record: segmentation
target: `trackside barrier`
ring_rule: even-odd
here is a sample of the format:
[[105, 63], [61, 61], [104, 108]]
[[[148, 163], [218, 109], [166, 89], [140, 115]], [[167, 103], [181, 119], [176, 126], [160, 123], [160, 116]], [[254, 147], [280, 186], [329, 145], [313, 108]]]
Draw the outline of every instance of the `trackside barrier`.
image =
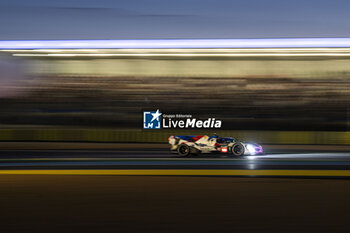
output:
[[[207, 131], [179, 130], [170, 131], [162, 130], [119, 130], [97, 129], [61, 129], [51, 128], [49, 129], [0, 129], [0, 141], [47, 141], [88, 142], [140, 142], [165, 143], [170, 135], [213, 134], [214, 132]], [[350, 132], [303, 131], [239, 131], [214, 131], [221, 136], [232, 136], [244, 141], [256, 142], [270, 144], [341, 144], [343, 145], [350, 144]]]

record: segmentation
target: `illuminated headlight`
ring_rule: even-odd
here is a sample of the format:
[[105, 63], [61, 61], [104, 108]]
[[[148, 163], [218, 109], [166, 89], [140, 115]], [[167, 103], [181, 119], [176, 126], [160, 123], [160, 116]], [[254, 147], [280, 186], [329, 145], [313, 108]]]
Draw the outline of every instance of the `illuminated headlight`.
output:
[[249, 143], [246, 147], [250, 155], [255, 155], [255, 151], [256, 153], [254, 146], [250, 144]]

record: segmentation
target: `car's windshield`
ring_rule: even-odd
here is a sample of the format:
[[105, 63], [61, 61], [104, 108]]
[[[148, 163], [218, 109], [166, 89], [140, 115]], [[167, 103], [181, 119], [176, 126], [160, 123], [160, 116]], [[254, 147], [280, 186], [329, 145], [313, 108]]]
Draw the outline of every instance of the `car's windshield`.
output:
[[230, 143], [235, 141], [235, 139], [233, 138], [218, 138], [217, 141], [219, 143]]

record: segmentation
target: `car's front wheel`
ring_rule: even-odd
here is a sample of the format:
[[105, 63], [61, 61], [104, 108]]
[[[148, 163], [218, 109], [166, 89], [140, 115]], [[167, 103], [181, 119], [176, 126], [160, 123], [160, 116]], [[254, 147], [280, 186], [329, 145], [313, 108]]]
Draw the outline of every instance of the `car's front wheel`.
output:
[[232, 147], [231, 151], [233, 155], [237, 156], [241, 156], [244, 155], [245, 149], [243, 144], [241, 143], [235, 143]]
[[183, 157], [188, 156], [190, 153], [190, 147], [188, 145], [184, 144], [183, 144], [179, 146], [177, 150], [179, 155]]

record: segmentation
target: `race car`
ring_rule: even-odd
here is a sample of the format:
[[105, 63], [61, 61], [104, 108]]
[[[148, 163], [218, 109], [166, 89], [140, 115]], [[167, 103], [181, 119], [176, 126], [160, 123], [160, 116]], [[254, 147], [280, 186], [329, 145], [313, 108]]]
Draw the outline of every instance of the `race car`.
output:
[[210, 136], [204, 135], [189, 135], [185, 136], [170, 136], [168, 139], [169, 143], [171, 146], [170, 150], [172, 153], [176, 153], [182, 156], [189, 156], [190, 154], [211, 153], [223, 153], [230, 154], [235, 156], [252, 155], [262, 154], [263, 150], [261, 145], [254, 143], [247, 143], [239, 141], [234, 138], [230, 137], [220, 137], [217, 135]]

